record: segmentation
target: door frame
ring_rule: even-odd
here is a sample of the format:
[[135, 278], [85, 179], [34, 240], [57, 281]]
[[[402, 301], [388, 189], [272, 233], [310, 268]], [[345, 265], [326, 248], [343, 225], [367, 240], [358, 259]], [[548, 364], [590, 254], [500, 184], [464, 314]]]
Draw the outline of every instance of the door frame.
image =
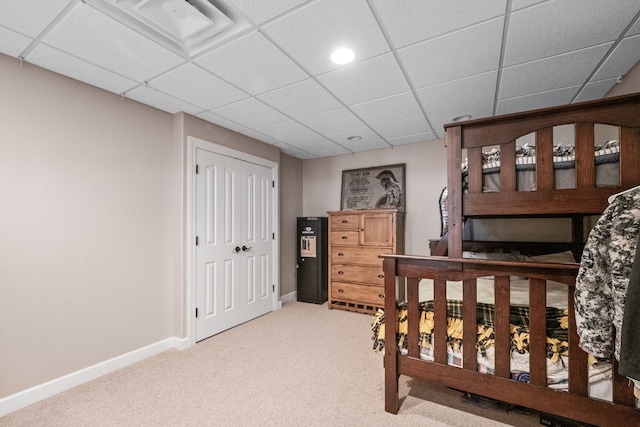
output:
[[196, 218], [196, 152], [200, 149], [224, 156], [261, 165], [271, 169], [273, 182], [277, 184], [272, 188], [273, 224], [272, 224], [274, 232], [272, 266], [274, 286], [272, 310], [276, 310], [282, 306], [279, 295], [279, 247], [279, 193], [278, 189], [279, 163], [259, 157], [192, 136], [187, 136], [187, 143], [188, 148], [186, 169], [187, 173], [186, 218], [186, 240], [185, 262], [186, 268], [186, 293], [184, 301], [185, 310], [184, 314], [188, 344], [193, 346], [196, 342], [196, 324], [195, 320], [196, 298], [196, 256], [195, 252]]

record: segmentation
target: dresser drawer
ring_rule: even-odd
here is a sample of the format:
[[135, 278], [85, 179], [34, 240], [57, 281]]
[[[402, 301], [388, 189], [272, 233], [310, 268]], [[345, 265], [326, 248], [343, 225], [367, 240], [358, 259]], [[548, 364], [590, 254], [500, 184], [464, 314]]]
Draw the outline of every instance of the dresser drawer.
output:
[[331, 230], [345, 229], [358, 230], [359, 228], [359, 214], [336, 214], [331, 216], [330, 220], [330, 224]]
[[332, 245], [351, 245], [356, 246], [358, 245], [359, 233], [358, 231], [348, 230], [342, 230], [338, 231], [331, 231], [331, 241]]
[[331, 256], [331, 262], [339, 264], [351, 264], [370, 265], [382, 267], [382, 259], [377, 257], [383, 253], [391, 253], [393, 248], [361, 247], [339, 246], [333, 246], [330, 248]]
[[336, 300], [359, 303], [379, 307], [384, 307], [384, 293], [382, 288], [376, 286], [372, 286], [338, 282], [331, 282], [331, 299]]
[[336, 280], [348, 282], [354, 282], [371, 285], [380, 286], [380, 287], [384, 286], [384, 278], [383, 269], [380, 267], [357, 265], [331, 264], [331, 277]]

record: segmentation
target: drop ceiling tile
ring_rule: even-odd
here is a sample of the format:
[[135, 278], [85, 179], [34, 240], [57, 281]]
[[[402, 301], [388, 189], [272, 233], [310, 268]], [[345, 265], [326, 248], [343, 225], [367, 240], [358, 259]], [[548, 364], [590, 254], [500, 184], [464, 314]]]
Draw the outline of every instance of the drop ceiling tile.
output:
[[[348, 131], [325, 135], [331, 140], [351, 151], [358, 152], [382, 148], [387, 148], [391, 146], [383, 139], [372, 130], [369, 128], [361, 128]], [[351, 141], [346, 138], [356, 135], [361, 136], [361, 139], [357, 141]]]
[[243, 134], [263, 142], [280, 147], [284, 144], [282, 141], [278, 140], [267, 135], [256, 131], [254, 130], [247, 130], [240, 132]]
[[328, 140], [324, 137], [319, 135], [315, 135], [315, 136], [308, 138], [292, 141], [288, 141], [287, 144], [299, 150], [309, 152], [309, 150], [318, 147], [318, 148], [325, 147], [330, 144], [336, 145], [333, 141]]
[[534, 5], [535, 4], [541, 3], [546, 1], [548, 0], [512, 0], [512, 5], [511, 7], [513, 11]]
[[310, 128], [322, 134], [334, 133], [362, 127], [366, 125], [362, 121], [355, 116], [352, 112], [345, 108], [332, 110], [314, 115], [300, 118], [297, 120]]
[[17, 57], [30, 45], [33, 40], [14, 31], [1, 27], [0, 28], [0, 52], [9, 56]]
[[402, 137], [390, 139], [387, 140], [391, 145], [396, 146], [408, 144], [418, 143], [432, 141], [441, 139], [436, 134], [432, 132], [428, 132], [428, 133], [413, 135]]
[[209, 111], [206, 111], [201, 113], [197, 114], [197, 117], [209, 122], [239, 133], [249, 130], [247, 127], [222, 117], [216, 115]]
[[593, 77], [592, 80], [602, 80], [622, 76], [626, 74], [638, 61], [640, 57], [640, 35], [625, 38], [620, 43], [608, 57], [604, 63]]
[[334, 50], [343, 46], [348, 46], [356, 52], [356, 61], [361, 61], [389, 51], [390, 49], [368, 5], [366, 0], [324, 0], [311, 3], [267, 25], [263, 29], [267, 35], [305, 69], [313, 75], [322, 73], [341, 67], [330, 61], [329, 57]]
[[[373, 0], [372, 2], [394, 46], [399, 48], [457, 30], [505, 14], [507, 1], [503, 0], [486, 2], [442, 1], [438, 2], [432, 1], [398, 0], [391, 1], [387, 0]], [[443, 17], [450, 17], [453, 19], [443, 19]]]
[[210, 110], [223, 105], [241, 100], [248, 97], [248, 95], [217, 77], [197, 66], [191, 63], [187, 63], [177, 68], [149, 81], [148, 84], [152, 87], [168, 94], [176, 98], [189, 102], [202, 108], [202, 110]]
[[423, 134], [432, 132], [428, 123], [424, 116], [420, 116], [416, 117], [372, 126], [373, 129], [384, 138], [388, 140], [396, 138], [405, 137], [418, 134]]
[[302, 150], [299, 149], [288, 144], [280, 142], [272, 144], [279, 148], [282, 153], [292, 156], [300, 158], [299, 156], [302, 155], [310, 155], [310, 153], [307, 153]]
[[[523, 64], [504, 68], [501, 77], [499, 99], [505, 99], [554, 90], [569, 86], [580, 85], [586, 80], [610, 48], [611, 44], [606, 44]], [[572, 70], [568, 74], [566, 70]]]
[[254, 32], [246, 36], [232, 42], [196, 60], [195, 62], [220, 77], [253, 95], [262, 93], [303, 80], [309, 77], [305, 72], [271, 42], [258, 32]]
[[288, 117], [259, 101], [254, 98], [250, 98], [212, 110], [213, 113], [232, 121], [240, 123], [251, 129], [258, 128], [277, 123], [289, 120]]
[[229, 0], [228, 2], [232, 4], [250, 18], [255, 24], [261, 24], [279, 15], [308, 1], [309, 0], [280, 0], [276, 2], [260, 0]]
[[414, 117], [422, 115], [422, 111], [413, 92], [405, 92], [400, 94], [376, 99], [368, 102], [352, 105], [349, 108], [368, 124], [383, 123], [395, 121], [408, 117]]
[[116, 73], [139, 82], [146, 81], [159, 74], [186, 61], [171, 51], [153, 42], [148, 38], [108, 17], [103, 13], [84, 3], [80, 4], [68, 15], [42, 40], [51, 46]]
[[318, 79], [330, 92], [347, 105], [357, 104], [388, 96], [405, 92], [410, 88], [392, 54], [386, 54], [381, 56], [334, 71], [318, 77]]
[[291, 120], [255, 129], [257, 131], [280, 141], [287, 142], [305, 139], [317, 136], [317, 133], [295, 121]]
[[152, 88], [141, 85], [138, 87], [126, 92], [125, 97], [173, 114], [177, 113], [182, 111], [194, 115], [196, 115], [202, 112], [202, 109], [178, 99]]
[[72, 0], [2, 0], [0, 3], [0, 25], [32, 38], [37, 37], [65, 8]]
[[573, 102], [579, 102], [593, 100], [602, 98], [615, 86], [617, 82], [617, 78], [613, 78], [604, 80], [597, 81], [593, 81], [585, 85], [578, 95], [575, 98]]
[[352, 153], [352, 152], [332, 142], [332, 145], [322, 149], [315, 149], [310, 153], [318, 157], [325, 157], [341, 155], [348, 154]]
[[566, 104], [570, 103], [580, 88], [579, 84], [578, 86], [566, 87], [550, 91], [508, 99], [499, 100], [497, 105], [496, 114], [505, 114], [531, 110]]
[[453, 118], [465, 115], [470, 115], [472, 119], [475, 119], [493, 116], [493, 102], [490, 102], [477, 105], [457, 108], [450, 110], [436, 112], [428, 114], [428, 118], [439, 138], [444, 138], [444, 130], [443, 125], [453, 122]]
[[[295, 152], [293, 153], [299, 153], [294, 156], [302, 160], [317, 159], [318, 157], [319, 156], [314, 156], [313, 154], [302, 151], [296, 150], [295, 149], [290, 151]], [[290, 153], [284, 152], [285, 154], [289, 154]], [[291, 154], [289, 155], [293, 155], [295, 154]]]
[[319, 113], [330, 110], [340, 108], [342, 105], [337, 99], [323, 88], [314, 79], [309, 79], [257, 96], [257, 98], [293, 118], [297, 118]]
[[509, 25], [509, 35], [506, 45], [504, 61], [505, 67], [609, 42], [615, 41], [630, 23], [631, 18], [639, 12], [638, 0], [618, 0], [614, 9], [609, 2], [598, 0], [573, 0], [569, 1], [549, 1], [511, 14]]
[[331, 155], [342, 154], [348, 153], [349, 151], [330, 140], [322, 136], [317, 136], [310, 138], [291, 142], [288, 144], [300, 150], [316, 155], [322, 152], [331, 152]]
[[402, 49], [398, 50], [400, 60], [415, 88], [421, 88], [498, 69], [499, 64], [503, 30], [503, 18], [498, 18], [481, 24]]
[[498, 74], [496, 70], [490, 72], [415, 90], [418, 98], [427, 113], [437, 111], [449, 110], [455, 108], [479, 104], [494, 101]]
[[44, 44], [38, 44], [34, 50], [30, 52], [26, 59], [30, 62], [44, 68], [75, 79], [114, 93], [120, 94], [138, 85], [134, 80], [128, 79], [119, 75], [50, 47]]

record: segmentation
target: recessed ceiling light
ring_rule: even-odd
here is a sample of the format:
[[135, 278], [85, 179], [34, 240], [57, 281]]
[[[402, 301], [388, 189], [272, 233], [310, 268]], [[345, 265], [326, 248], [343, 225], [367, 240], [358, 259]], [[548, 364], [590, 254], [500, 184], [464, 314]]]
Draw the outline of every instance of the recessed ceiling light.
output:
[[331, 53], [331, 58], [332, 62], [336, 63], [341, 65], [349, 63], [353, 61], [355, 57], [355, 53], [352, 49], [346, 48], [340, 48]]
[[358, 141], [362, 139], [362, 137], [357, 135], [353, 136], [351, 136], [347, 138], [347, 140], [352, 141]]
[[451, 120], [454, 122], [457, 122], [464, 121], [468, 120], [472, 118], [472, 116], [467, 114], [468, 115], [463, 115], [455, 117]]

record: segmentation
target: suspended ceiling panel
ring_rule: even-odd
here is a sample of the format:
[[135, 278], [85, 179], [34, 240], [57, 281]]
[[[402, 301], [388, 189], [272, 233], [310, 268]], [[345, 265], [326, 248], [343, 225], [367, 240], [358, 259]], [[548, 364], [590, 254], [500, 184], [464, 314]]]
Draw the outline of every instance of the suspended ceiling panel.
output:
[[[303, 159], [339, 155], [411, 143], [428, 143], [443, 138], [443, 125], [460, 116], [483, 117], [601, 98], [640, 61], [640, 3], [636, 0], [493, 0], [487, 3], [464, 0], [188, 0], [3, 0], [0, 4], [0, 52], [116, 94], [126, 101], [137, 101], [171, 113], [184, 112], [278, 147], [282, 152]], [[333, 50], [346, 45], [355, 51], [355, 62], [345, 65], [334, 64], [328, 59]]]

